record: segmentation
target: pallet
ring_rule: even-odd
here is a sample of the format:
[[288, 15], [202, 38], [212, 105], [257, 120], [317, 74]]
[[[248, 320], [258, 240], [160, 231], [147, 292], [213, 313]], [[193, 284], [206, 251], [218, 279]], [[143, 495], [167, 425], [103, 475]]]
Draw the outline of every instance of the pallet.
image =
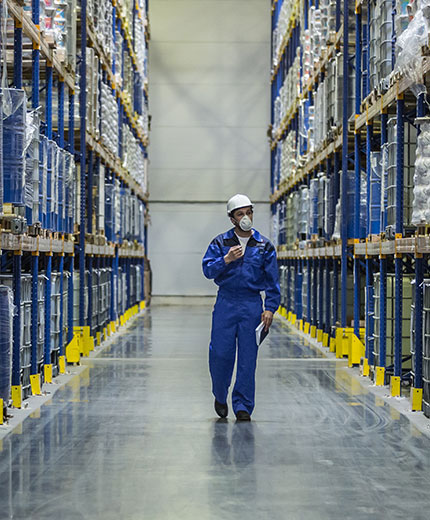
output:
[[40, 234], [41, 238], [46, 239], [50, 239], [52, 237], [52, 233], [51, 231], [46, 229], [42, 229]]
[[94, 238], [94, 244], [97, 245], [102, 246], [106, 245], [106, 237], [103, 235], [96, 235], [92, 238]]
[[373, 243], [380, 242], [384, 239], [383, 234], [370, 234], [367, 239], [368, 241]]
[[417, 225], [416, 236], [425, 236], [430, 235], [430, 224]]
[[371, 106], [376, 104], [378, 100], [381, 96], [380, 92], [375, 88], [370, 93], [362, 102], [361, 105], [361, 111], [363, 114], [366, 110], [367, 106]]
[[40, 223], [35, 223], [35, 224], [28, 226], [28, 235], [32, 237], [42, 236], [42, 231], [43, 231]]

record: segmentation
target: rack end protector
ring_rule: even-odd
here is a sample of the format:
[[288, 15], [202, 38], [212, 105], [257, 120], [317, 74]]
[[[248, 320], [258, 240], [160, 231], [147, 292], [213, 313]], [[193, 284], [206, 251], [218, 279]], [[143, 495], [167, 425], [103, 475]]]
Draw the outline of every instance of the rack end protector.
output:
[[411, 410], [414, 411], [422, 411], [423, 395], [423, 389], [421, 388], [412, 388], [411, 395], [410, 394], [411, 404]]
[[376, 367], [376, 371], [375, 382], [376, 386], [384, 386], [385, 382], [385, 367], [378, 367], [380, 366]]
[[21, 385], [15, 385], [11, 387], [12, 406], [15, 408], [19, 408], [20, 409], [22, 405], [22, 389]]
[[33, 396], [37, 395], [41, 395], [41, 391], [40, 374], [32, 374], [34, 375], [30, 375], [30, 381], [31, 385], [32, 393]]
[[390, 392], [392, 397], [400, 397], [401, 393], [401, 378], [398, 376], [392, 376], [390, 382]]
[[370, 367], [367, 358], [363, 358], [362, 371], [362, 376], [364, 377], [368, 377], [370, 374]]
[[45, 364], [44, 366], [44, 370], [45, 382], [48, 383], [52, 383], [52, 364]]
[[59, 357], [59, 374], [66, 374], [66, 360], [64, 355], [60, 356]]

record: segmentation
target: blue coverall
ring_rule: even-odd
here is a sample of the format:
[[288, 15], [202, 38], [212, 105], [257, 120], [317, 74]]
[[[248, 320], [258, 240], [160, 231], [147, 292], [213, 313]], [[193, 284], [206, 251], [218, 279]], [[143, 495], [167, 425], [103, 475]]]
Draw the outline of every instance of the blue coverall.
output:
[[260, 323], [263, 310], [260, 292], [265, 291], [265, 309], [274, 313], [278, 309], [280, 302], [280, 292], [276, 251], [270, 241], [255, 230], [249, 240], [243, 257], [227, 265], [223, 259], [232, 247], [240, 245], [239, 239], [232, 229], [214, 238], [209, 246], [203, 259], [203, 272], [206, 277], [214, 280], [219, 287], [217, 298], [213, 313], [211, 339], [209, 354], [209, 366], [212, 379], [212, 390], [216, 400], [224, 405], [227, 401], [228, 391], [231, 381], [236, 355], [236, 344], [238, 353], [236, 382], [232, 393], [233, 413], [243, 410], [251, 414], [254, 408], [255, 392], [255, 374], [258, 348], [256, 341], [255, 330]]

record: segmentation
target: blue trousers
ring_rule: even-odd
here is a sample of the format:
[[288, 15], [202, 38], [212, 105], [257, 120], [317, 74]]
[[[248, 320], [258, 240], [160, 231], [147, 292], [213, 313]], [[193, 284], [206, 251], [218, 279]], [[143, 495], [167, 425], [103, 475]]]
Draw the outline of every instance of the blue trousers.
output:
[[236, 380], [232, 394], [233, 411], [236, 415], [238, 411], [243, 410], [251, 414], [254, 408], [255, 398], [255, 374], [258, 349], [255, 336], [255, 330], [261, 321], [262, 305], [261, 297], [258, 293], [241, 298], [237, 296], [228, 296], [218, 293], [217, 299], [213, 313], [211, 339], [209, 354], [209, 365], [212, 382], [212, 391], [217, 401], [223, 404], [227, 402], [228, 391], [230, 386], [237, 352], [237, 369]]

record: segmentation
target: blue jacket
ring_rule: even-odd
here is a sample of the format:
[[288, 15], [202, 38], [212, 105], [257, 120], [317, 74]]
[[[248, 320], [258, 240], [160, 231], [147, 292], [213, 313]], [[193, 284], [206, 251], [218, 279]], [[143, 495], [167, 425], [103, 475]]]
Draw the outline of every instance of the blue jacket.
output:
[[274, 312], [278, 309], [280, 302], [280, 291], [277, 260], [275, 248], [270, 241], [255, 230], [247, 245], [244, 256], [236, 261], [226, 265], [224, 257], [232, 246], [241, 245], [233, 229], [219, 235], [210, 243], [202, 262], [204, 276], [209, 279], [213, 279], [218, 286], [221, 294], [239, 297], [256, 295], [265, 290], [266, 297], [265, 302], [265, 309]]

